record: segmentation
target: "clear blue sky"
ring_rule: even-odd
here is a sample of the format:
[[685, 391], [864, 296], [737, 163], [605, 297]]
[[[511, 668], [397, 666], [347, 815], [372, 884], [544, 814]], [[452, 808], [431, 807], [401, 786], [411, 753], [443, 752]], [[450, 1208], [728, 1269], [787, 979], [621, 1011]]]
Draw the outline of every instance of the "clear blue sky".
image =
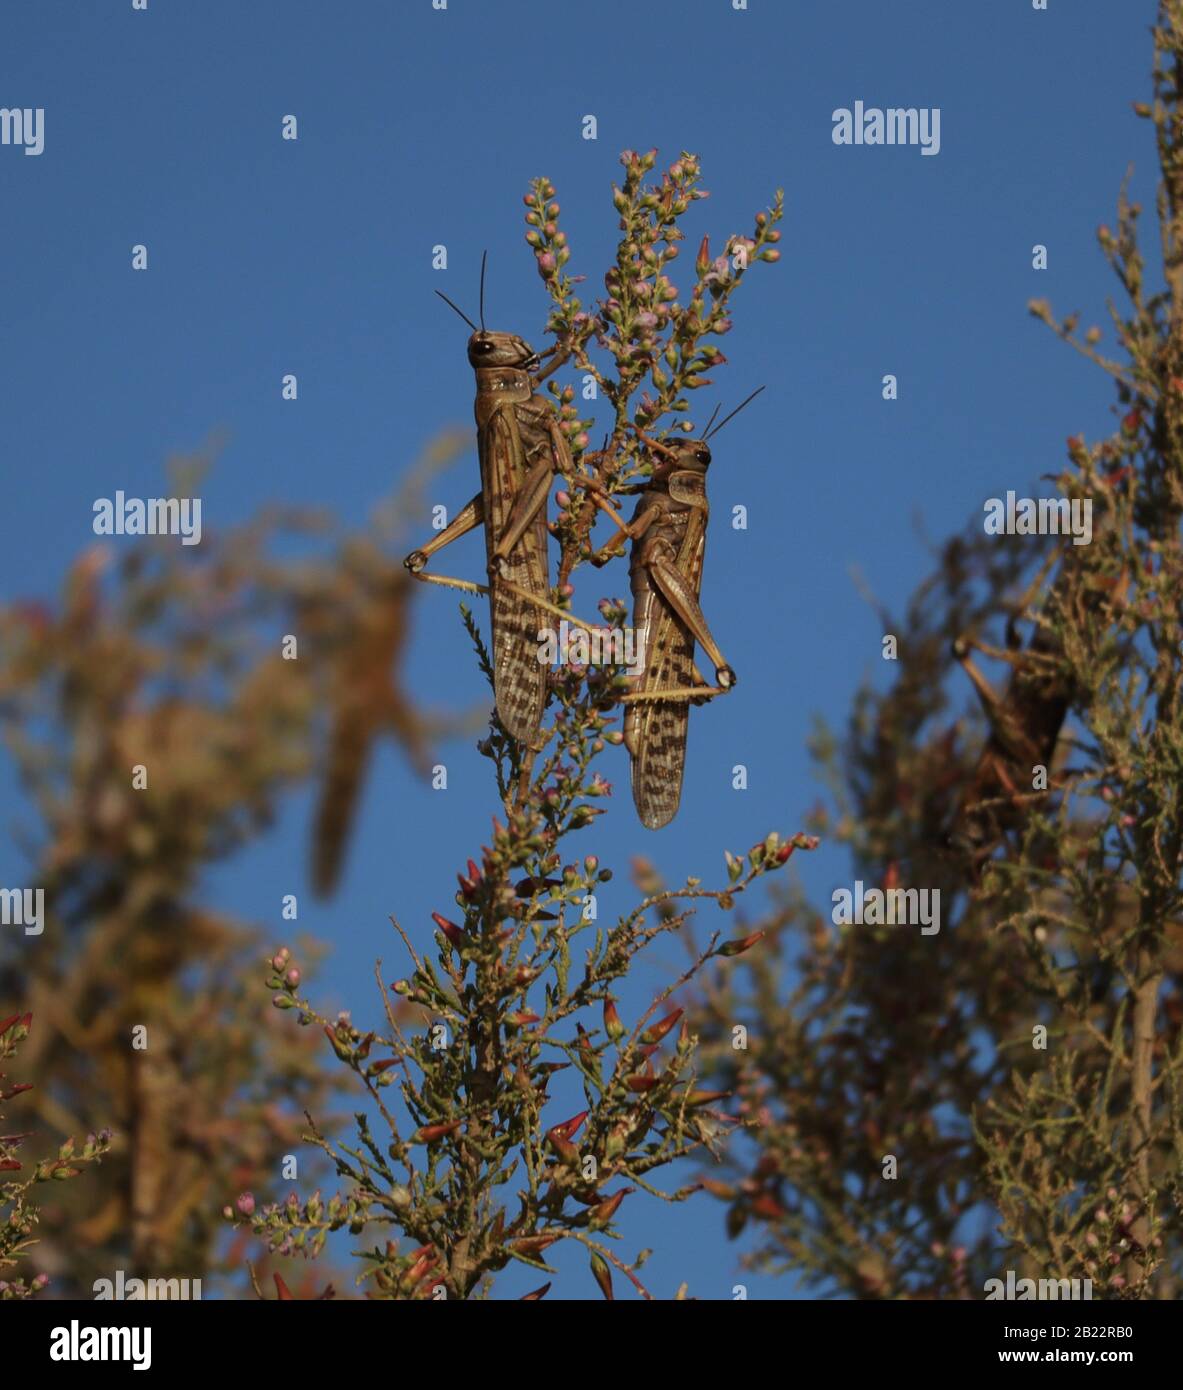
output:
[[[698, 152], [713, 196], [694, 210], [689, 236], [745, 231], [779, 185], [787, 190], [782, 259], [742, 287], [714, 400], [730, 405], [761, 381], [770, 389], [720, 437], [710, 484], [718, 521], [745, 502], [750, 530], [717, 524], [710, 536], [703, 607], [741, 682], [733, 696], [693, 715], [684, 804], [674, 825], [655, 836], [634, 820], [622, 749], [604, 767], [619, 794], [581, 848], [622, 869], [641, 850], [675, 878], [705, 873], [773, 828], [793, 832], [818, 794], [803, 745], [815, 713], [841, 723], [859, 680], [881, 672], [879, 624], [848, 578], [852, 563], [896, 610], [929, 567], [912, 519], [940, 539], [1006, 487], [1028, 492], [1063, 460], [1065, 435], [1109, 429], [1106, 382], [1024, 311], [1033, 294], [1103, 325], [1111, 281], [1093, 240], [1133, 160], [1136, 194], [1152, 209], [1153, 144], [1129, 103], [1147, 96], [1153, 0], [1052, 0], [1045, 14], [1025, 0], [847, 0], [841, 4], [714, 0], [497, 1], [427, 0], [154, 1], [140, 14], [125, 0], [9, 2], [0, 57], [0, 106], [45, 107], [45, 151], [38, 159], [1, 146], [0, 434], [5, 470], [4, 596], [54, 593], [72, 556], [88, 542], [95, 497], [157, 494], [164, 458], [225, 427], [231, 439], [203, 493], [205, 526], [233, 525], [270, 498], [329, 505], [355, 524], [442, 425], [472, 421], [463, 327], [431, 291], [473, 305], [481, 249], [490, 249], [489, 322], [540, 342], [546, 301], [523, 238], [521, 194], [536, 173], [555, 182], [579, 270], [598, 288], [616, 230], [608, 194], [624, 147]], [[464, 744], [449, 747], [450, 791], [432, 792], [388, 749], [375, 769], [341, 893], [315, 907], [303, 879], [309, 802], [294, 799], [267, 841], [210, 880], [219, 904], [280, 930], [280, 896], [301, 891], [301, 924], [333, 948], [323, 987], [362, 1019], [373, 1006], [372, 958], [398, 961], [389, 912], [427, 941], [430, 909], [449, 907], [458, 855], [480, 845], [495, 807], [485, 762]], [[652, 1245], [649, 1284], [667, 1298], [683, 1277], [701, 1299], [729, 1298], [737, 1259], [713, 1202], [669, 1208], [631, 1198], [624, 1254]], [[485, 696], [446, 592], [425, 592], [408, 674], [424, 700], [460, 709]], [[833, 145], [831, 111], [855, 103], [941, 108], [941, 153]], [[844, 855], [822, 849], [801, 870], [819, 899], [849, 878]], [[455, 509], [477, 486], [471, 458], [440, 480], [431, 498]], [[559, 1255], [558, 1295], [591, 1295], [583, 1254]], [[672, 944], [633, 994], [640, 1007], [682, 958]], [[579, 611], [628, 584], [621, 572], [580, 586]], [[446, 572], [480, 575], [479, 540], [452, 550]], [[526, 1268], [506, 1274], [498, 1295], [513, 1298], [540, 1280]], [[8, 824], [22, 812], [10, 767], [0, 777]], [[600, 908], [612, 915], [630, 903], [622, 871]], [[751, 1297], [784, 1297], [789, 1285], [747, 1276]], [[299, 374], [299, 403], [280, 401], [283, 373]], [[134, 243], [150, 247], [149, 272], [129, 269]], [[748, 764], [750, 790], [731, 791], [730, 769]], [[281, 117], [298, 116], [299, 142], [280, 140]], [[0, 872], [19, 874], [17, 853], [6, 838]], [[431, 247], [448, 245], [449, 271], [431, 270]], [[1050, 269], [1031, 270], [1035, 242], [1049, 246]], [[896, 373], [900, 400], [884, 403], [880, 382]], [[598, 140], [580, 138], [587, 113], [598, 117]]]

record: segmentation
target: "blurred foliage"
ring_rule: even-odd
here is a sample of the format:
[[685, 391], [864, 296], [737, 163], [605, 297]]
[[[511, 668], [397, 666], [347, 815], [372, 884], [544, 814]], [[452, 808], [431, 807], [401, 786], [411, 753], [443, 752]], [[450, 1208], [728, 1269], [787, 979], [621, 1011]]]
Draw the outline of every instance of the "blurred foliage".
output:
[[[884, 631], [899, 637], [899, 665], [889, 690], [863, 689], [842, 740], [822, 731], [815, 752], [835, 799], [814, 824], [850, 846], [853, 875], [873, 887], [940, 889], [941, 933], [923, 936], [916, 926], [838, 925], [800, 893], [784, 900], [763, 926], [779, 945], [706, 988], [695, 1021], [712, 1051], [711, 1084], [738, 1090], [756, 1153], [734, 1146], [726, 1179], [707, 1179], [725, 1204], [731, 1233], [749, 1232], [755, 1265], [792, 1272], [813, 1292], [868, 1298], [981, 1298], [989, 1278], [1092, 1279], [1094, 1298], [1177, 1298], [1183, 1266], [1181, 1191], [1183, 927], [1180, 916], [1183, 626], [1183, 3], [1163, 0], [1155, 40], [1154, 102], [1136, 107], [1156, 131], [1161, 177], [1158, 209], [1166, 284], [1148, 292], [1136, 232], [1140, 208], [1121, 194], [1115, 230], [1101, 227], [1097, 239], [1126, 296], [1111, 312], [1120, 361], [1101, 356], [1102, 333], [1035, 301], [1030, 310], [1115, 380], [1119, 423], [1112, 436], [1092, 444], [1075, 435], [1053, 483], [1062, 497], [1093, 501], [1093, 541], [968, 533], [940, 548], [934, 573], [899, 620], [883, 614]], [[983, 690], [988, 719], [952, 717], [948, 684], [958, 656], [977, 646], [1009, 678], [997, 696]], [[1048, 752], [1050, 782], [1040, 787], [1037, 749]], [[735, 1026], [748, 1027], [747, 1051], [735, 1045]]]
[[[391, 734], [421, 766], [431, 739], [454, 726], [413, 709], [398, 683], [411, 603], [409, 578], [386, 549], [419, 514], [421, 488], [460, 448], [455, 435], [438, 440], [368, 530], [345, 534], [325, 517], [276, 506], [241, 528], [208, 532], [196, 548], [159, 536], [91, 547], [72, 564], [59, 603], [17, 602], [0, 612], [0, 711], [5, 739], [38, 820], [17, 827], [32, 883], [45, 890], [45, 930], [34, 937], [14, 928], [0, 935], [0, 997], [38, 1016], [21, 1058], [37, 1085], [29, 1101], [41, 1128], [63, 1136], [109, 1127], [115, 1135], [110, 1156], [80, 1193], [67, 1192], [42, 1221], [38, 1262], [62, 1292], [77, 1295], [119, 1267], [139, 1277], [204, 1276], [241, 1265], [241, 1251], [227, 1250], [219, 1213], [227, 1195], [248, 1184], [269, 1192], [278, 1182], [280, 1158], [297, 1147], [300, 1110], [328, 1101], [322, 1062], [310, 1038], [294, 1037], [259, 1000], [254, 984], [261, 947], [258, 928], [202, 902], [207, 868], [249, 846], [271, 823], [282, 793], [316, 777], [323, 786], [312, 851], [317, 886], [327, 891], [337, 875], [365, 768], [377, 737]], [[174, 463], [172, 489], [192, 496], [211, 460], [203, 456]], [[303, 889], [295, 864], [286, 892]], [[134, 1029], [146, 1029], [146, 1046], [133, 1046]]]

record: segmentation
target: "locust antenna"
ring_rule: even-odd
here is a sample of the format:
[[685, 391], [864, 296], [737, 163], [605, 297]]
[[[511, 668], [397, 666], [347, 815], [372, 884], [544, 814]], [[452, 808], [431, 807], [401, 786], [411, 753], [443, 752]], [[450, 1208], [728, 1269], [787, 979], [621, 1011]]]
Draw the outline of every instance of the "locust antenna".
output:
[[716, 434], [736, 415], [741, 411], [757, 396], [766, 388], [762, 385], [753, 392], [721, 421], [714, 429], [711, 433], [704, 435], [704, 441], [710, 438], [712, 434]]
[[438, 289], [434, 292], [446, 303], [472, 328], [474, 332], [478, 331], [477, 327], [459, 307]]
[[708, 421], [704, 431], [704, 439], [709, 436], [712, 425], [722, 405], [717, 404]]
[[487, 257], [487, 248], [482, 255], [479, 298], [479, 311], [481, 328], [481, 332], [485, 333], [484, 296], [485, 276]]

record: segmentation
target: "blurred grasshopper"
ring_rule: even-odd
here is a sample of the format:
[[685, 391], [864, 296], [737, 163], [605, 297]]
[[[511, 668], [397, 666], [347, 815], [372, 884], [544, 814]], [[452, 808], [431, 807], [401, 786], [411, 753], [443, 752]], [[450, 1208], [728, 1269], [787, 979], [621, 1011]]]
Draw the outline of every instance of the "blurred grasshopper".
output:
[[336, 888], [371, 758], [380, 739], [390, 733], [398, 740], [415, 770], [425, 776], [429, 769], [430, 722], [407, 697], [400, 678], [410, 626], [412, 579], [402, 568], [366, 545], [355, 542], [347, 549], [337, 570], [339, 587], [321, 619], [322, 627], [332, 624], [331, 633], [319, 634], [330, 653], [330, 695], [332, 712], [323, 783], [314, 821], [312, 879], [317, 896], [326, 896]]
[[[737, 679], [714, 639], [699, 604], [709, 510], [704, 482], [712, 456], [706, 441], [756, 396], [762, 386], [713, 429], [713, 415], [701, 440], [679, 440], [676, 445], [646, 441], [661, 457], [643, 490], [632, 521], [624, 523], [592, 559], [597, 566], [607, 562], [626, 538], [632, 541], [630, 567], [634, 628], [638, 637], [638, 662], [642, 669], [634, 690], [621, 697], [627, 706], [623, 737], [631, 759], [634, 802], [643, 825], [656, 830], [672, 821], [680, 802], [687, 739], [690, 702], [701, 703], [734, 687]], [[708, 686], [693, 661], [696, 640], [715, 664], [717, 685]]]
[[[484, 329], [484, 259], [482, 260], [479, 328], [445, 295], [439, 294], [473, 329], [466, 351], [477, 380], [475, 402], [481, 489], [444, 530], [403, 560], [417, 579], [470, 592], [490, 594], [495, 700], [500, 722], [515, 739], [530, 744], [539, 730], [547, 695], [548, 669], [537, 657], [542, 614], [549, 608], [546, 502], [554, 473], [573, 473], [570, 451], [548, 400], [534, 389], [539, 356], [517, 335]], [[482, 523], [485, 529], [489, 586], [422, 572], [430, 556]]]
[[1032, 805], [1048, 794], [1032, 790], [1034, 768], [1049, 768], [1072, 700], [1072, 687], [1058, 660], [1055, 641], [1040, 627], [1026, 648], [1001, 654], [987, 647], [987, 654], [1000, 656], [1014, 665], [1005, 694], [1000, 697], [969, 655], [970, 648], [981, 645], [963, 637], [954, 643], [954, 655], [970, 677], [989, 721], [990, 733], [957, 808], [948, 840], [949, 847], [970, 853], [976, 863], [988, 856], [1010, 830], [1021, 827]]
[[[1008, 650], [1003, 651], [963, 636], [954, 643], [952, 652], [970, 678], [989, 721], [990, 733], [955, 813], [947, 841], [948, 847], [971, 854], [976, 868], [1011, 831], [1022, 828], [1032, 807], [1046, 798], [1049, 791], [1033, 790], [1034, 768], [1049, 769], [1076, 690], [1064, 665], [1059, 640], [1041, 624], [1024, 648], [1015, 629], [1015, 617], [1023, 612], [1041, 585], [1054, 558], [1054, 551], [1037, 575], [1007, 625]], [[1124, 573], [1115, 581], [1102, 581], [1078, 592], [1078, 622], [1110, 602], [1120, 603], [1126, 580]], [[1012, 666], [1012, 675], [1001, 697], [969, 655], [973, 647]], [[1062, 561], [1057, 588], [1072, 582], [1071, 553]]]

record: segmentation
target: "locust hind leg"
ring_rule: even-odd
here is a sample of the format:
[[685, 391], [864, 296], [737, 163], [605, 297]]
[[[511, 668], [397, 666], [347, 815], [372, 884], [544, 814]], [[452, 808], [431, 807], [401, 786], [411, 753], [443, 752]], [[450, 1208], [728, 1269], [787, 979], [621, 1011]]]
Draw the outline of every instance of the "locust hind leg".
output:
[[711, 632], [693, 591], [683, 575], [674, 567], [661, 561], [654, 561], [649, 568], [651, 576], [664, 597], [684, 624], [710, 657], [716, 669], [716, 679], [721, 689], [729, 689], [737, 683], [736, 673], [726, 662]]

